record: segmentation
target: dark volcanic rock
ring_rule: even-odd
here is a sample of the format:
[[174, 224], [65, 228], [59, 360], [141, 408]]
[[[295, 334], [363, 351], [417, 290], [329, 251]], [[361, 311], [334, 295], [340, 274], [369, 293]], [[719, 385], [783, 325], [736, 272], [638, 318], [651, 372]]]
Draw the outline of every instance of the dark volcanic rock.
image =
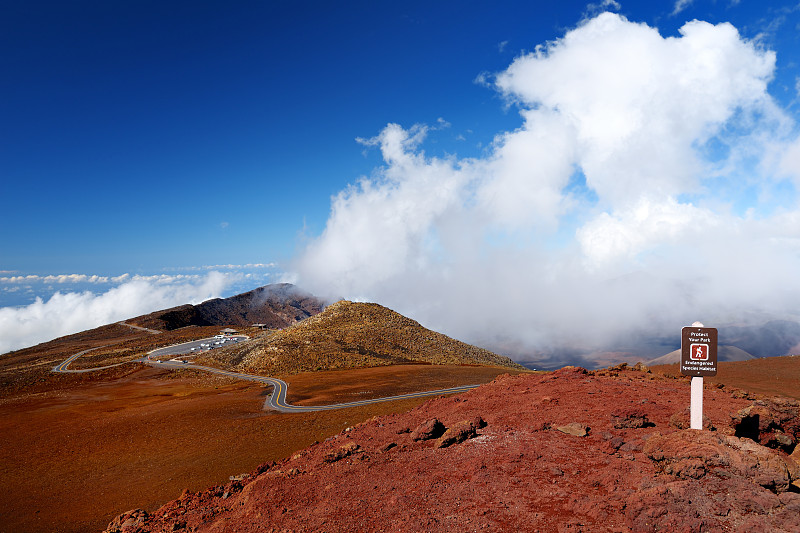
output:
[[219, 325], [248, 326], [258, 323], [270, 328], [283, 328], [321, 312], [325, 305], [323, 301], [305, 292], [290, 284], [276, 284], [263, 287], [238, 295], [222, 299], [212, 299], [197, 305], [185, 305], [157, 312], [130, 320], [131, 323], [150, 328], [164, 330], [172, 330], [192, 325], [201, 326]]
[[419, 425], [412, 431], [410, 436], [412, 441], [421, 441], [435, 439], [442, 435], [445, 431], [445, 426], [436, 418], [432, 418]]
[[631, 428], [642, 428], [652, 426], [647, 417], [647, 414], [640, 408], [620, 408], [611, 413], [613, 424], [616, 429]]
[[477, 430], [485, 424], [482, 418], [474, 420], [465, 420], [457, 423], [448, 428], [441, 437], [436, 441], [436, 448], [444, 448], [456, 444], [464, 442], [466, 440], [477, 436]]

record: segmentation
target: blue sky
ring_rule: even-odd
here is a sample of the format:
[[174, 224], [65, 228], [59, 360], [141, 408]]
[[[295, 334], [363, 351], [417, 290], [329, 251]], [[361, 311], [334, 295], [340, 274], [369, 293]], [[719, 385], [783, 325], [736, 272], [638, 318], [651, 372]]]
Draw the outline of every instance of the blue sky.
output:
[[[462, 168], [466, 162], [496, 158], [497, 138], [525, 127], [520, 111], [548, 106], [544, 95], [529, 96], [512, 81], [505, 90], [498, 81], [518, 57], [560, 39], [605, 10], [658, 31], [663, 38], [678, 38], [686, 21], [731, 22], [743, 42], [776, 54], [766, 90], [783, 121], [781, 139], [789, 145], [796, 133], [800, 71], [800, 3], [742, 0], [587, 2], [448, 1], [436, 2], [178, 2], [43, 2], [3, 2], [0, 20], [0, 96], [0, 171], [4, 190], [0, 198], [0, 307], [30, 306], [38, 296], [46, 304], [54, 293], [89, 293], [96, 298], [134, 279], [148, 289], [188, 283], [196, 292], [171, 292], [173, 298], [227, 295], [280, 279], [306, 281], [316, 291], [384, 300], [409, 313], [427, 315], [406, 301], [374, 289], [377, 283], [403, 293], [405, 281], [395, 285], [379, 274], [369, 283], [335, 284], [318, 269], [337, 260], [313, 251], [341, 245], [334, 235], [336, 198], [355, 201], [360, 177], [378, 186], [391, 178], [392, 162], [386, 157], [387, 124], [420, 136], [403, 146]], [[532, 242], [554, 242], [566, 249], [571, 238], [627, 221], [611, 188], [597, 197], [590, 162], [568, 163], [576, 167], [569, 188], [593, 209], [560, 212], [536, 227], [494, 225], [479, 231], [483, 239], [520, 249]], [[738, 216], [773, 216], [778, 208], [792, 210], [797, 203], [795, 182], [775, 178], [767, 188], [730, 178], [762, 165], [761, 157], [730, 159], [731, 145], [717, 142], [719, 130], [742, 140], [751, 129], [745, 122], [725, 119], [712, 138], [691, 141], [721, 175], [718, 185]], [[462, 259], [441, 236], [447, 232], [440, 212], [424, 230], [424, 245], [455, 262]], [[668, 194], [681, 207], [712, 197], [707, 188], [672, 189]], [[585, 255], [595, 259], [609, 255], [586, 244], [588, 237], [580, 241]], [[349, 262], [345, 274], [330, 270], [335, 282], [360, 271]], [[208, 285], [209, 272], [221, 272], [227, 279]], [[340, 236], [349, 243], [362, 238], [357, 234]], [[630, 273], [619, 269], [605, 279]], [[151, 304], [170, 304], [168, 296]], [[587, 220], [608, 223], [586, 227]]]

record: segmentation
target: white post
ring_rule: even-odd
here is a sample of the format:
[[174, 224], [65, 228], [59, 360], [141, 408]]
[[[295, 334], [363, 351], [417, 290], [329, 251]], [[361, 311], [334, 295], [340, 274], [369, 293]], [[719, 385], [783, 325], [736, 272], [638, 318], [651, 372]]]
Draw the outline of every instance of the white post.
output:
[[690, 423], [690, 428], [701, 430], [703, 429], [703, 376], [691, 378]]

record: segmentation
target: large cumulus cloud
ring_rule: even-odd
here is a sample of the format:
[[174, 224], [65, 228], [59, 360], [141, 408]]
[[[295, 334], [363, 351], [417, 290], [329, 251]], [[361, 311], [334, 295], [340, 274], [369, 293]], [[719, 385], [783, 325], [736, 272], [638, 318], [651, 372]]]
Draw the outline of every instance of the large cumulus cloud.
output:
[[516, 60], [493, 78], [496, 90], [520, 111], [520, 128], [497, 134], [490, 150], [481, 158], [431, 157], [423, 149], [426, 127], [391, 124], [367, 143], [381, 148], [385, 166], [335, 196], [325, 231], [308, 245], [296, 264], [301, 284], [320, 293], [378, 301], [452, 335], [485, 344], [495, 338], [530, 351], [609, 349], [640, 333], [662, 334], [699, 319], [711, 324], [797, 315], [800, 232], [798, 142], [795, 122], [772, 100], [767, 89], [775, 68], [776, 54], [742, 38], [733, 25], [689, 21], [676, 37], [663, 37], [657, 29], [605, 12]]

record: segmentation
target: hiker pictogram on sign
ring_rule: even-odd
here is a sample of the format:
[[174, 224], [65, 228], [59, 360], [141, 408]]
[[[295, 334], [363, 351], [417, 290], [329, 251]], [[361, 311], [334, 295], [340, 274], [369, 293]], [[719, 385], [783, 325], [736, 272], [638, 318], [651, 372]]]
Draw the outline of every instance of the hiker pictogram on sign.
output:
[[707, 361], [709, 356], [709, 344], [692, 344], [690, 352], [690, 359], [694, 361]]

